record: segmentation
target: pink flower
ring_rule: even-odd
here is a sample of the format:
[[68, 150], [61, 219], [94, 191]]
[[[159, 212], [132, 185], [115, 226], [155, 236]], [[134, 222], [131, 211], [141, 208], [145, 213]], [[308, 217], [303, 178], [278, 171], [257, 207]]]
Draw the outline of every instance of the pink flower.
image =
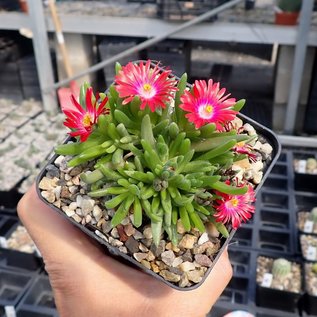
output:
[[166, 70], [162, 71], [157, 65], [153, 68], [149, 59], [145, 64], [141, 61], [138, 65], [131, 62], [125, 66], [124, 65], [115, 78], [116, 88], [120, 98], [124, 98], [123, 103], [124, 105], [132, 101], [135, 96], [138, 96], [141, 100], [140, 110], [143, 110], [147, 105], [153, 113], [157, 107], [165, 108], [168, 101], [173, 97], [173, 93], [177, 90], [176, 86], [176, 80], [169, 78], [172, 70]]
[[72, 107], [62, 108], [62, 110], [67, 117], [64, 123], [64, 125], [72, 130], [69, 134], [74, 137], [79, 136], [81, 142], [86, 141], [93, 129], [93, 127], [96, 123], [98, 118], [101, 114], [105, 112], [105, 106], [109, 98], [105, 98], [99, 105], [93, 94], [92, 88], [90, 86], [86, 92], [86, 109], [76, 101], [75, 97], [72, 95], [71, 99], [72, 101]]
[[241, 225], [241, 222], [245, 222], [250, 219], [255, 210], [255, 206], [253, 204], [255, 201], [255, 194], [253, 189], [251, 185], [248, 185], [248, 190], [246, 194], [242, 195], [230, 195], [218, 192], [217, 191], [217, 195], [221, 196], [223, 198], [216, 201], [216, 206], [214, 206], [216, 210], [214, 216], [217, 222], [227, 223], [231, 223], [233, 228], [236, 229]]
[[185, 115], [188, 120], [194, 124], [197, 129], [204, 125], [210, 123], [215, 123], [218, 130], [222, 130], [223, 126], [226, 122], [234, 119], [237, 113], [231, 108], [236, 102], [236, 98], [229, 98], [230, 94], [225, 95], [226, 89], [224, 88], [220, 89], [220, 83], [214, 83], [212, 79], [209, 79], [208, 83], [203, 80], [196, 80], [193, 86], [193, 93], [186, 90], [181, 97], [181, 101], [180, 108], [190, 113]]
[[244, 141], [240, 141], [242, 142], [238, 142], [233, 148], [233, 151], [239, 154], [246, 154], [252, 161], [256, 161], [257, 157], [257, 155], [253, 153], [252, 152], [252, 148], [248, 143], [247, 145]]

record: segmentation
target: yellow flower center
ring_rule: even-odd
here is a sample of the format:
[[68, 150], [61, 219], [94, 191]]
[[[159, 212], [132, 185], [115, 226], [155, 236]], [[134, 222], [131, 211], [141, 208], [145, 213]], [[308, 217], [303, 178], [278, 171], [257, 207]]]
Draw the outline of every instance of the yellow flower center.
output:
[[210, 114], [211, 113], [213, 112], [213, 106], [212, 106], [208, 104], [207, 106], [206, 104], [205, 111]]
[[230, 201], [233, 207], [237, 207], [239, 202], [238, 199], [234, 198], [233, 197]]
[[241, 142], [236, 143], [236, 147], [242, 147], [246, 144], [245, 143], [244, 141], [239, 141]]
[[143, 87], [144, 91], [148, 92], [151, 91], [152, 87], [150, 84], [144, 84]]
[[83, 118], [82, 121], [82, 122], [85, 128], [86, 127], [90, 127], [91, 125], [91, 117], [89, 113], [86, 113]]

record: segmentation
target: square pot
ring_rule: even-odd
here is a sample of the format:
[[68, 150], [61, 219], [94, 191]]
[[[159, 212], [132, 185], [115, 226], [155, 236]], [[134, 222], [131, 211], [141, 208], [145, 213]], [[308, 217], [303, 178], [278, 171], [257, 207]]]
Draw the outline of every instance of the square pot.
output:
[[21, 199], [22, 195], [15, 188], [9, 191], [1, 191], [0, 189], [0, 209], [1, 213], [4, 213], [10, 215], [16, 215], [16, 207], [19, 200]]
[[1, 246], [4, 248], [10, 250], [12, 250], [19, 253], [31, 255], [36, 255], [39, 257], [41, 257], [37, 248], [27, 231], [25, 227], [21, 224], [19, 220], [18, 220], [14, 218], [14, 223], [6, 233], [5, 233], [4, 237], [5, 243]]
[[276, 12], [275, 15], [275, 24], [279, 25], [283, 25], [290, 26], [296, 25], [299, 17], [299, 12]]
[[294, 247], [291, 239], [291, 235], [289, 231], [287, 231], [279, 229], [275, 229], [263, 228], [264, 229], [259, 229], [258, 232], [256, 244], [256, 248], [259, 250], [269, 250], [289, 254], [293, 253], [293, 249]]
[[306, 291], [303, 302], [303, 308], [306, 313], [310, 315], [317, 315], [317, 291], [316, 294], [312, 294], [312, 288], [311, 290], [309, 284], [311, 281], [312, 285], [317, 285], [317, 274], [314, 274], [314, 276], [308, 275], [308, 270], [310, 270], [313, 263], [305, 263], [304, 265], [305, 279], [305, 285]]
[[[303, 294], [302, 287], [303, 289], [303, 282], [301, 272], [302, 270], [301, 263], [295, 261], [290, 258], [286, 257], [290, 262], [295, 263], [299, 274], [298, 278], [300, 279], [299, 283], [299, 288], [298, 292], [293, 292], [291, 291], [272, 288], [270, 286], [273, 282], [271, 268], [273, 260], [279, 258], [276, 256], [262, 256], [260, 255], [257, 259], [256, 296], [256, 304], [259, 306], [280, 310], [286, 311], [293, 312], [297, 311], [299, 301]], [[267, 268], [262, 272], [259, 267], [259, 261], [262, 261], [263, 264], [266, 261]], [[288, 283], [290, 284], [293, 283], [293, 280]], [[285, 258], [283, 255], [279, 257]], [[263, 262], [262, 259], [266, 258]]]
[[265, 228], [275, 228], [285, 230], [289, 230], [291, 229], [291, 225], [290, 214], [288, 211], [286, 212], [278, 210], [274, 210], [270, 209], [270, 210], [261, 209], [258, 211], [260, 218], [260, 225]]
[[40, 310], [30, 309], [18, 308], [16, 311], [16, 316], [19, 317], [58, 317], [58, 314], [56, 313], [52, 313], [44, 312]]
[[33, 254], [30, 254], [13, 250], [0, 248], [0, 267], [10, 270], [26, 272], [38, 272], [42, 269], [43, 265], [43, 263], [41, 259]]
[[307, 163], [309, 159], [316, 159], [317, 153], [315, 152], [296, 151], [293, 155], [294, 156], [293, 160], [294, 170], [294, 186], [295, 190], [300, 191], [314, 192], [315, 194], [317, 191], [316, 185], [317, 179], [317, 168], [311, 169], [308, 163]]
[[310, 215], [310, 211], [298, 211], [297, 214], [297, 227], [300, 234], [304, 234], [317, 235], [317, 225], [311, 220]]
[[317, 261], [317, 235], [313, 235], [301, 234], [300, 236], [299, 234], [299, 239], [301, 248], [301, 252], [303, 257], [306, 261]]
[[[59, 156], [55, 155], [42, 170], [37, 179], [37, 188], [39, 196], [44, 202], [67, 219], [81, 230], [96, 240], [101, 244], [105, 246], [110, 253], [124, 261], [125, 260], [129, 263], [141, 269], [172, 287], [179, 290], [190, 290], [196, 288], [201, 285], [211, 271], [216, 262], [227, 245], [235, 233], [235, 230], [231, 230], [228, 238], [226, 239], [222, 238], [220, 242], [221, 248], [213, 257], [212, 265], [208, 269], [201, 281], [194, 285], [184, 288], [177, 286], [171, 282], [166, 281], [165, 279], [143, 265], [132, 257], [119, 250], [119, 248], [112, 246], [110, 240], [93, 225], [83, 225], [74, 219], [67, 215], [61, 210], [52, 204], [48, 203], [42, 196], [39, 188], [39, 184], [46, 174], [46, 169], [48, 165], [52, 165]], [[259, 193], [258, 192], [278, 158], [280, 151], [280, 145], [274, 133], [251, 119], [241, 114], [239, 116], [243, 121], [244, 123], [248, 123], [252, 125], [256, 131], [258, 135], [265, 139], [265, 141], [271, 145], [273, 149], [271, 159], [266, 161], [263, 171], [263, 177], [260, 183], [255, 188], [255, 193]], [[130, 253], [135, 254], [136, 251]]]
[[22, 299], [19, 305], [20, 310], [22, 308], [28, 310], [36, 309], [46, 311], [52, 313], [52, 314], [56, 312], [55, 302], [53, 293], [48, 276], [38, 276], [32, 285]]
[[8, 270], [0, 269], [0, 307], [11, 306], [16, 307], [21, 298], [26, 291], [30, 286], [34, 277], [32, 274], [26, 274], [19, 272], [15, 272]]

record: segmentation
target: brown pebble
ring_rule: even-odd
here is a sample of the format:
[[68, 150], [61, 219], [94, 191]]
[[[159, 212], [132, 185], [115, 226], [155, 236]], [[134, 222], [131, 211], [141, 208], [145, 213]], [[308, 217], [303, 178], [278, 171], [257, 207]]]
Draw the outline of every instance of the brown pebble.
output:
[[131, 223], [127, 223], [129, 224], [124, 225], [124, 230], [127, 236], [131, 236], [134, 235], [135, 231], [136, 231], [132, 224]]
[[141, 264], [146, 267], [146, 268], [151, 269], [151, 265], [148, 261], [144, 260], [141, 260]]
[[178, 247], [182, 249], [192, 249], [197, 241], [197, 237], [193, 235], [189, 234], [185, 234], [179, 243]]
[[202, 279], [201, 273], [197, 270], [193, 270], [193, 271], [186, 272], [188, 280], [191, 281], [195, 283], [199, 283]]
[[119, 236], [120, 241], [125, 242], [127, 241], [129, 237], [128, 237], [126, 233], [125, 234], [124, 226], [120, 224], [117, 227], [117, 229]]
[[77, 166], [73, 168], [72, 169], [69, 173], [70, 176], [75, 176], [79, 175], [82, 171], [82, 170], [81, 166]]
[[150, 251], [149, 251], [147, 256], [147, 260], [150, 261], [150, 262], [155, 260], [155, 258], [154, 254]]
[[212, 262], [208, 256], [203, 254], [196, 254], [195, 256], [195, 260], [199, 265], [207, 267], [211, 267], [212, 266]]
[[136, 252], [138, 253], [133, 253], [133, 257], [139, 262], [141, 262], [141, 261], [146, 259], [147, 255], [146, 253]]
[[139, 250], [139, 242], [136, 240], [131, 236], [132, 237], [129, 237], [125, 243], [125, 245], [129, 251], [129, 252], [133, 254], [133, 253], [137, 253]]
[[157, 273], [161, 270], [159, 270], [159, 266], [152, 262], [149, 264], [151, 264], [151, 268], [153, 271], [153, 272]]
[[159, 274], [166, 280], [172, 282], [179, 282], [181, 277], [180, 276], [180, 275], [173, 273], [167, 270], [162, 270]]
[[61, 197], [64, 198], [69, 198], [67, 199], [71, 198], [71, 193], [69, 191], [67, 186], [62, 186], [61, 193]]

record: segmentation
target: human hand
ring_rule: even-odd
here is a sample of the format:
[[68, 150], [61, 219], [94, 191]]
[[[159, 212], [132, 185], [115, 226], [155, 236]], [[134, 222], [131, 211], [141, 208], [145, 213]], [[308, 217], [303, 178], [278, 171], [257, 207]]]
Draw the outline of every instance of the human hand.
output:
[[100, 317], [112, 316], [117, 317], [123, 316], [154, 317], [179, 317], [201, 317], [206, 315], [232, 277], [232, 269], [228, 257], [227, 250], [223, 253], [204, 283], [197, 289], [190, 291], [178, 291], [169, 287], [160, 281], [144, 273], [119, 262], [104, 253], [101, 247], [78, 229], [55, 212], [38, 198], [34, 185], [24, 196], [18, 204], [18, 213], [21, 220], [38, 247], [43, 257], [46, 271], [48, 272], [58, 310], [61, 317], [85, 317], [89, 316]]

